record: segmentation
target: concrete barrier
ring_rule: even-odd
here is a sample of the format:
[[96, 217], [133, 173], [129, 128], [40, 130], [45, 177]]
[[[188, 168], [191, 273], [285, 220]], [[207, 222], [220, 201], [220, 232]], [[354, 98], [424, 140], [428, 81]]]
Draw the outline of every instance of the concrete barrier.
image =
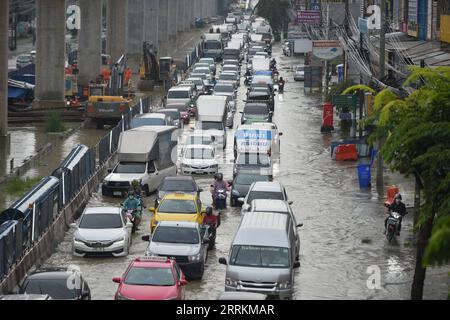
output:
[[47, 230], [34, 244], [34, 245], [25, 252], [21, 260], [16, 263], [11, 269], [7, 275], [0, 284], [0, 293], [5, 294], [13, 292], [33, 267], [39, 268], [42, 263], [53, 254], [58, 244], [63, 241], [66, 231], [69, 230], [71, 224], [88, 202], [92, 193], [97, 191], [99, 186], [107, 172], [107, 169], [111, 167], [116, 161], [116, 154], [113, 154], [102, 166], [98, 168], [96, 172], [80, 190], [70, 203], [65, 206]]

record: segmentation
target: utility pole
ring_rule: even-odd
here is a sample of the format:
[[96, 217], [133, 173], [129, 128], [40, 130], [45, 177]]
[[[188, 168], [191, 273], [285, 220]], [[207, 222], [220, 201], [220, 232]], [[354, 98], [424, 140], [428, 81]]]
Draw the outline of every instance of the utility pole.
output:
[[[345, 0], [345, 15], [344, 24], [345, 30], [347, 34], [350, 34], [349, 19], [349, 0]], [[348, 65], [347, 56], [345, 52], [346, 51], [343, 51], [344, 67], [344, 81], [347, 81], [348, 77]]]
[[[385, 32], [386, 28], [385, 11], [385, 0], [381, 0], [380, 7], [380, 16], [381, 21], [380, 38], [380, 49], [379, 72], [379, 78], [380, 82], [384, 77], [385, 67]], [[377, 157], [377, 162], [376, 160], [377, 167], [376, 184], [381, 190], [384, 186], [383, 177], [383, 158], [381, 154], [380, 150], [383, 144], [383, 141], [378, 140], [377, 145], [378, 152]]]
[[[329, 64], [328, 60], [325, 60], [325, 77], [326, 75], [325, 84], [325, 95], [327, 95], [329, 90]], [[329, 19], [329, 5], [327, 4], [326, 27], [326, 39], [329, 40], [329, 36], [330, 22], [331, 19]]]

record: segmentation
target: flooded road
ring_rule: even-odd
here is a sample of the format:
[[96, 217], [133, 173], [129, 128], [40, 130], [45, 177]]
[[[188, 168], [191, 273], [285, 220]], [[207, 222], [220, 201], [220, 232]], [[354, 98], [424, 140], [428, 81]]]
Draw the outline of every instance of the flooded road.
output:
[[[282, 134], [281, 141], [281, 155], [278, 171], [274, 178], [285, 185], [289, 198], [294, 201], [293, 209], [298, 221], [305, 224], [300, 230], [301, 243], [300, 254], [301, 267], [296, 270], [294, 299], [409, 299], [415, 261], [415, 247], [411, 244], [412, 216], [408, 215], [404, 220], [401, 237], [389, 245], [383, 235], [383, 196], [379, 196], [376, 190], [359, 191], [355, 162], [339, 163], [331, 160], [329, 147], [332, 139], [340, 138], [338, 128], [334, 134], [320, 134], [321, 116], [321, 97], [303, 94], [303, 82], [294, 82], [292, 68], [296, 64], [301, 64], [303, 59], [281, 56], [281, 50], [278, 44], [274, 48], [274, 54], [279, 64], [280, 75], [286, 79], [285, 93], [276, 97], [274, 120]], [[79, 266], [91, 289], [92, 299], [113, 299], [117, 285], [111, 281], [113, 276], [120, 276], [132, 258], [144, 254], [147, 243], [141, 240], [141, 236], [149, 232], [149, 212], [143, 218], [141, 229], [134, 235], [129, 257], [123, 258], [76, 258], [71, 255], [72, 232], [68, 232], [63, 243], [58, 246], [57, 251], [46, 261], [45, 266], [63, 266], [71, 264]], [[241, 220], [240, 209], [229, 207], [223, 216], [222, 224], [217, 233], [216, 250], [210, 251], [203, 280], [190, 282], [186, 287], [186, 299], [214, 299], [224, 290], [225, 266], [218, 263], [218, 257], [228, 256], [230, 244]], [[424, 294], [425, 299], [446, 299], [450, 282], [447, 275], [449, 267], [428, 269]], [[232, 143], [227, 143], [224, 163], [219, 167], [225, 178], [232, 180]], [[103, 198], [100, 190], [89, 200], [89, 205], [118, 205], [122, 199]], [[381, 288], [369, 289], [366, 282], [371, 274], [366, 271], [380, 270]], [[199, 185], [206, 191], [213, 178], [209, 176], [195, 177]], [[242, 109], [245, 88], [242, 84], [239, 90], [238, 112]], [[211, 200], [209, 192], [204, 191], [201, 196], [203, 203], [210, 206]], [[145, 199], [147, 207], [153, 205], [154, 195]], [[237, 111], [235, 119], [235, 129], [240, 121], [240, 115]], [[228, 141], [232, 141], [234, 130], [228, 130]], [[189, 128], [185, 128], [184, 135], [189, 132]]]

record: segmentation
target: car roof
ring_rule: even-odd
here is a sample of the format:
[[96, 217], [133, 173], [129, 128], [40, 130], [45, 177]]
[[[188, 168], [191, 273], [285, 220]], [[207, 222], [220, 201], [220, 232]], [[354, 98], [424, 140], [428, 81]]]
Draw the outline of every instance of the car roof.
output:
[[168, 176], [170, 177], [166, 177], [162, 180], [164, 181], [168, 180], [169, 181], [185, 181], [187, 180], [195, 182], [195, 179], [191, 176]]
[[190, 200], [194, 201], [196, 199], [196, 195], [183, 193], [184, 192], [173, 192], [166, 194], [163, 198], [164, 201], [165, 199], [172, 200]]
[[237, 75], [237, 70], [236, 72], [230, 71], [226, 71], [224, 72], [223, 72], [219, 75]]
[[224, 64], [222, 68], [228, 67], [232, 67], [234, 69], [238, 69], [238, 66], [231, 64]]
[[288, 202], [286, 201], [275, 199], [256, 199], [251, 202], [251, 205], [252, 211], [275, 212], [281, 213], [284, 212], [289, 212], [290, 210], [290, 206]]
[[265, 182], [267, 181], [256, 181], [258, 182], [254, 182], [251, 188], [252, 191], [260, 191], [277, 192], [281, 192], [283, 189], [282, 184], [276, 181], [271, 181]]
[[76, 272], [70, 272], [71, 270], [65, 267], [57, 267], [53, 268], [45, 268], [39, 269], [37, 270], [27, 277], [27, 280], [34, 280], [34, 279], [38, 280], [55, 279], [53, 280], [62, 279], [66, 279], [70, 276], [72, 276], [76, 274]]
[[253, 106], [268, 108], [268, 104], [267, 103], [255, 102], [247, 102], [244, 107], [244, 111], [245, 109], [245, 107], [249, 106], [249, 107]]
[[97, 213], [108, 214], [116, 214], [120, 213], [120, 209], [119, 207], [107, 206], [96, 206], [98, 207], [92, 206], [94, 207], [87, 207], [84, 212], [84, 214], [93, 214]]
[[224, 86], [229, 86], [234, 87], [234, 85], [228, 82], [220, 82], [220, 81], [216, 83], [215, 88], [217, 85]]
[[172, 87], [172, 88], [168, 90], [170, 91], [186, 91], [190, 90], [188, 86], [175, 86], [177, 87]]
[[168, 112], [179, 112], [179, 110], [174, 108], [167, 108], [163, 109], [159, 109], [158, 111], [159, 113]]
[[211, 133], [206, 130], [205, 131], [199, 132], [190, 133], [187, 137], [187, 138], [192, 137], [211, 137], [212, 139], [213, 135]]
[[145, 256], [143, 257], [138, 257], [134, 259], [130, 262], [130, 267], [141, 267], [139, 268], [148, 267], [153, 267], [170, 268], [174, 263], [174, 261], [166, 257], [162, 257], [158, 256], [159, 257], [149, 256]]
[[166, 117], [166, 115], [162, 113], [146, 113], [148, 114], [144, 114], [138, 117], [139, 118], [145, 119], [156, 118], [161, 118], [165, 119]]
[[229, 291], [227, 292], [223, 292], [218, 298], [218, 300], [266, 300], [267, 296], [265, 294], [249, 292]]

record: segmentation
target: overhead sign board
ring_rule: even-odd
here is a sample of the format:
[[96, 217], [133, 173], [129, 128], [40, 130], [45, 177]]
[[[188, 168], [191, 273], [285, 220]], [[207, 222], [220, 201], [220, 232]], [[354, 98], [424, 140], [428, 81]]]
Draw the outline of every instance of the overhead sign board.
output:
[[342, 55], [343, 51], [338, 40], [315, 40], [312, 42], [313, 48], [313, 55], [320, 59], [329, 60], [334, 59]]
[[320, 24], [321, 22], [321, 11], [319, 10], [299, 10], [301, 11], [297, 11], [297, 22], [300, 23], [316, 24]]

